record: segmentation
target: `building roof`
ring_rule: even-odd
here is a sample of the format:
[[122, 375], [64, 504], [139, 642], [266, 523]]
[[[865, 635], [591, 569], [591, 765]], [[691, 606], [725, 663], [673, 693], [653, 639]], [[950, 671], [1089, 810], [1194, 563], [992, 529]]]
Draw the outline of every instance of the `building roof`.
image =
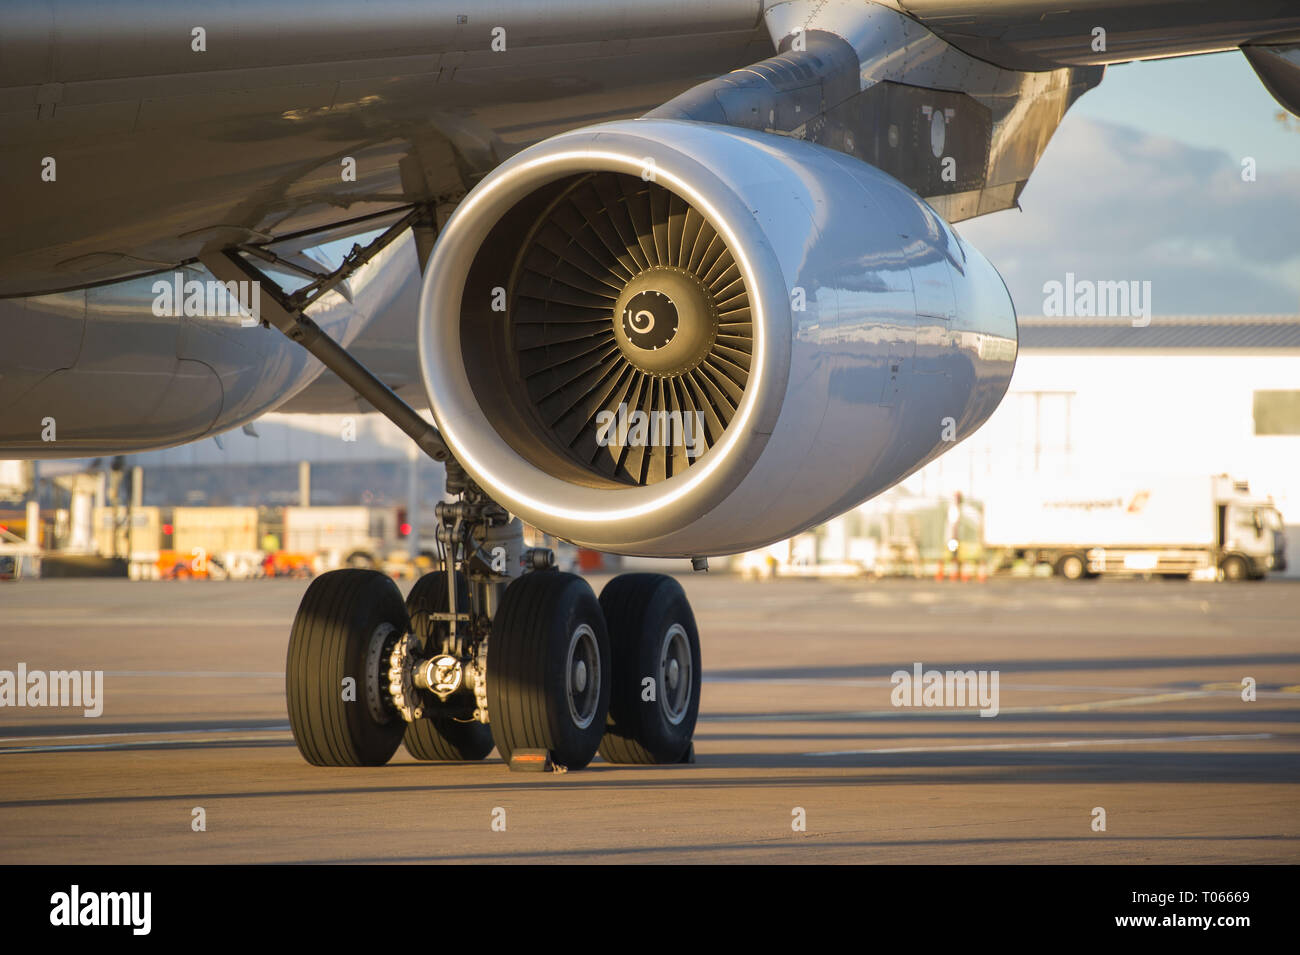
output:
[[1300, 350], [1300, 315], [1245, 315], [1241, 316], [1153, 316], [1145, 327], [1135, 327], [1131, 319], [1019, 317], [1018, 322], [1020, 348], [1024, 350], [1171, 350], [1196, 349], [1216, 351], [1255, 350]]

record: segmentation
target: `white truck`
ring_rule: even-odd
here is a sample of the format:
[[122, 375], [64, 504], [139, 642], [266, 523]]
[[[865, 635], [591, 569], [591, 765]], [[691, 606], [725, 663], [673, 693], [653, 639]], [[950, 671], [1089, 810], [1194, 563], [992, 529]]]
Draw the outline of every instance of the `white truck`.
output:
[[284, 534], [283, 549], [292, 552], [319, 555], [325, 566], [334, 567], [340, 566], [378, 568], [394, 548], [400, 547], [402, 539], [398, 509], [360, 506], [291, 507], [284, 508]]
[[1100, 575], [1171, 575], [1232, 580], [1255, 579], [1286, 568], [1285, 539], [1281, 515], [1270, 499], [1253, 497], [1247, 484], [1221, 475], [1210, 477], [1169, 477], [1137, 478], [1106, 483], [1051, 480], [1005, 486], [985, 500], [983, 534], [986, 549], [1000, 552], [1004, 561], [1019, 560], [1050, 565], [1057, 575], [1071, 580]]

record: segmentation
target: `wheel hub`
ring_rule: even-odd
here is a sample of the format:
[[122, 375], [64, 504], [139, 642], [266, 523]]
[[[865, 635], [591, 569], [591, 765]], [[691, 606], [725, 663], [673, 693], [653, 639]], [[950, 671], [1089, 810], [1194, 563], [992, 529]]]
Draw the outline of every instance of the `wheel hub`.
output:
[[665, 717], [671, 724], [678, 725], [685, 718], [691, 698], [693, 673], [689, 639], [681, 624], [673, 624], [665, 634], [661, 647], [660, 658], [660, 685], [659, 702]]
[[571, 634], [567, 657], [565, 694], [571, 719], [578, 728], [585, 729], [593, 722], [599, 704], [601, 672], [598, 646], [594, 632], [589, 625], [584, 623]]
[[396, 630], [390, 623], [381, 623], [372, 634], [367, 648], [366, 667], [366, 685], [364, 689], [367, 707], [372, 720], [381, 725], [390, 722], [392, 715], [391, 709], [392, 701], [388, 686], [389, 681], [388, 666], [398, 635]]
[[444, 702], [464, 684], [464, 667], [461, 660], [449, 654], [443, 654], [424, 661], [414, 668], [414, 682], [416, 686], [432, 693]]
[[389, 665], [386, 675], [388, 679], [388, 690], [393, 706], [406, 722], [412, 723], [424, 716], [423, 705], [418, 694], [415, 679], [415, 672], [417, 661], [415, 655], [418, 648], [418, 641], [414, 634], [407, 633], [396, 641], [388, 658]]

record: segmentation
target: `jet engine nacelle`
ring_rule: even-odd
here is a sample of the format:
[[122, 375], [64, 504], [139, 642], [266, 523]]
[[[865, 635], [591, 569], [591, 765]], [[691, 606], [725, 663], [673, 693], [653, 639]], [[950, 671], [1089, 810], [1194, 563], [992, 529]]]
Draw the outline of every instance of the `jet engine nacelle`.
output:
[[484, 179], [450, 217], [433, 251], [421, 298], [419, 339], [422, 368], [437, 423], [460, 463], [499, 503], [549, 533], [595, 549], [649, 557], [733, 554], [791, 536], [883, 491], [970, 434], [988, 418], [1007, 390], [1016, 355], [1016, 320], [1009, 294], [997, 271], [914, 193], [881, 171], [833, 150], [792, 139], [718, 125], [643, 118], [564, 133], [519, 153]]

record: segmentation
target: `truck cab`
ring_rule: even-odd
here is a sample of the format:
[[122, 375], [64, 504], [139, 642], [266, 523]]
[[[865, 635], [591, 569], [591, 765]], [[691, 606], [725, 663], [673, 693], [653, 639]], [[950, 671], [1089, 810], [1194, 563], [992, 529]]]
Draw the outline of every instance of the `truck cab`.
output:
[[1286, 568], [1285, 548], [1286, 541], [1281, 514], [1270, 500], [1251, 499], [1242, 484], [1236, 484], [1217, 502], [1219, 566], [1226, 580], [1259, 579], [1272, 572], [1278, 572]]

